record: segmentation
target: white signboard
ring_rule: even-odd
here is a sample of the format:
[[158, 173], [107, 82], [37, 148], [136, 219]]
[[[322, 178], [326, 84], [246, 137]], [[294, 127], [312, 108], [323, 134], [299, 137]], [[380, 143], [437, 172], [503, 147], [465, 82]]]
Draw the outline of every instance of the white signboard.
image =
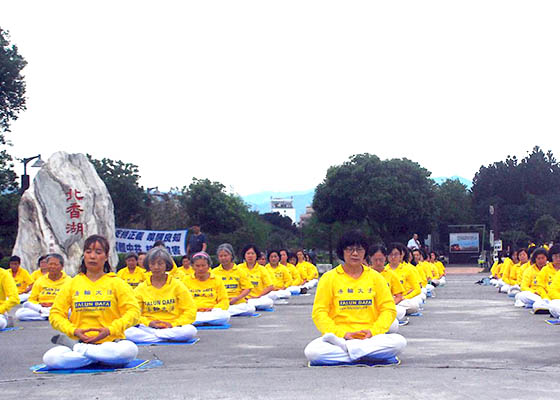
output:
[[155, 242], [160, 240], [164, 242], [167, 249], [172, 256], [186, 255], [186, 242], [188, 230], [168, 231], [153, 231], [132, 229], [116, 228], [116, 250], [118, 253], [139, 252], [146, 252], [150, 250]]
[[450, 233], [450, 253], [475, 253], [479, 252], [479, 232], [471, 232], [469, 233]]

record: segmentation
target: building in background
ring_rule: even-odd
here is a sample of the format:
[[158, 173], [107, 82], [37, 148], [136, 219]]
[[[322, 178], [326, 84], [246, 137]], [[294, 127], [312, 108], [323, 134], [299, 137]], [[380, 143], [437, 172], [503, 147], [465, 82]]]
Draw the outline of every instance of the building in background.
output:
[[278, 198], [272, 197], [270, 198], [271, 206], [271, 213], [278, 212], [280, 215], [289, 217], [294, 224], [296, 221], [296, 211], [293, 205], [293, 196], [289, 198]]
[[314, 213], [312, 206], [306, 206], [306, 210], [305, 213], [300, 216], [300, 220], [298, 224], [300, 227], [305, 225], [310, 219]]

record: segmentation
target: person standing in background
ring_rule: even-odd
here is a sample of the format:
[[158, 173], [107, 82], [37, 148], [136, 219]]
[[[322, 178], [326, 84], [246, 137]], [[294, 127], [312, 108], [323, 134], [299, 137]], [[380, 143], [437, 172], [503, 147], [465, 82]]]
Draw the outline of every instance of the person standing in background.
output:
[[207, 246], [207, 240], [205, 234], [202, 234], [200, 224], [196, 223], [191, 226], [192, 232], [189, 236], [187, 242], [187, 255], [191, 256], [193, 254], [200, 252], [206, 252]]
[[416, 233], [414, 233], [412, 238], [408, 241], [407, 246], [408, 248], [412, 250], [421, 248], [421, 244], [419, 240], [418, 239], [418, 234]]

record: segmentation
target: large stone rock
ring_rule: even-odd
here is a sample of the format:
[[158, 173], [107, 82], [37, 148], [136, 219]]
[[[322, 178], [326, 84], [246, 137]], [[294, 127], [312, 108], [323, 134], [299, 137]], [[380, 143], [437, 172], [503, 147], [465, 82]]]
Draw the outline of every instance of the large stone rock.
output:
[[19, 227], [13, 254], [22, 257], [22, 266], [30, 271], [37, 269], [37, 260], [41, 255], [54, 252], [62, 254], [65, 258], [65, 272], [74, 276], [78, 271], [83, 253], [83, 245], [86, 238], [95, 233], [107, 238], [111, 246], [110, 263], [114, 270], [118, 261], [115, 245], [115, 230], [113, 202], [105, 185], [96, 172], [93, 166], [84, 154], [69, 154], [65, 152], [57, 152], [51, 156], [46, 164], [39, 170], [30, 187], [23, 195], [19, 205]]

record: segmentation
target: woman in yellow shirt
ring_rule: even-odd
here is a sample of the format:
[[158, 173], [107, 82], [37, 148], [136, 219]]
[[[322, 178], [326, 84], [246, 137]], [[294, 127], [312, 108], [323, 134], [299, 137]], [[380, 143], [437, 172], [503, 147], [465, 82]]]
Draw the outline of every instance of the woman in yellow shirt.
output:
[[337, 246], [337, 256], [345, 262], [324, 274], [319, 282], [312, 312], [313, 321], [322, 335], [308, 344], [303, 352], [312, 365], [332, 365], [375, 360], [391, 360], [406, 346], [406, 339], [398, 334], [386, 334], [396, 317], [395, 303], [385, 280], [379, 273], [364, 265], [368, 247], [367, 238], [359, 231], [350, 231], [341, 236]]
[[280, 264], [280, 258], [279, 251], [275, 250], [270, 250], [267, 257], [269, 263], [265, 266], [271, 277], [274, 290], [267, 295], [275, 301], [278, 299], [286, 299], [291, 297], [291, 293], [288, 289], [291, 285], [292, 281], [290, 273], [286, 267]]
[[406, 253], [406, 247], [400, 243], [391, 243], [387, 250], [389, 264], [388, 265], [398, 277], [405, 290], [403, 294], [403, 300], [398, 304], [406, 309], [406, 314], [413, 314], [419, 311], [423, 303], [420, 283], [420, 279], [414, 268], [403, 261]]
[[18, 291], [19, 297], [21, 302], [27, 301], [30, 295], [31, 289], [32, 289], [33, 281], [29, 272], [21, 267], [21, 260], [19, 256], [12, 256], [9, 260], [9, 266], [11, 270], [12, 276], [16, 284]]
[[194, 271], [194, 276], [184, 276], [183, 281], [186, 285], [194, 299], [197, 309], [195, 325], [223, 325], [230, 321], [229, 304], [229, 299], [221, 277], [216, 276], [209, 270], [212, 262], [210, 256], [205, 252], [198, 252], [191, 257], [191, 264]]
[[252, 288], [248, 296], [248, 303], [253, 306], [258, 310], [271, 308], [274, 304], [273, 299], [267, 295], [273, 290], [272, 281], [269, 273], [266, 268], [257, 263], [257, 254], [260, 254], [258, 249], [254, 244], [249, 244], [244, 247], [241, 252], [241, 256], [245, 261], [239, 266], [245, 270], [253, 287]]
[[396, 318], [389, 329], [388, 333], [397, 333], [399, 328], [399, 321], [404, 321], [406, 314], [406, 308], [399, 305], [399, 304], [403, 299], [404, 288], [397, 276], [386, 262], [387, 252], [386, 248], [382, 245], [375, 245], [369, 248], [369, 265], [375, 270], [381, 274], [386, 281], [393, 297], [396, 307]]
[[117, 272], [117, 276], [122, 279], [126, 282], [133, 288], [135, 288], [147, 278], [145, 269], [138, 267], [138, 255], [133, 252], [126, 254], [125, 259], [126, 265]]
[[34, 282], [38, 280], [41, 277], [47, 274], [48, 274], [47, 255], [41, 255], [37, 261], [38, 269], [34, 271], [31, 273], [31, 277]]
[[71, 369], [81, 367], [98, 362], [116, 366], [123, 366], [135, 359], [139, 349], [134, 343], [125, 339], [124, 331], [136, 323], [141, 313], [132, 288], [112, 272], [108, 261], [110, 250], [108, 239], [98, 235], [92, 235], [85, 240], [83, 261], [78, 274], [64, 285], [56, 297], [50, 312], [49, 320], [52, 326], [64, 334], [54, 336], [51, 341], [60, 345], [50, 349], [43, 355], [43, 362], [49, 367], [59, 369]]
[[24, 303], [22, 307], [16, 311], [15, 316], [19, 321], [31, 321], [46, 320], [49, 318], [50, 310], [57, 295], [63, 285], [72, 278], [63, 272], [64, 260], [62, 256], [58, 254], [49, 254], [46, 259], [48, 267], [48, 271], [46, 275], [39, 278], [34, 284], [28, 301]]
[[527, 268], [523, 274], [521, 285], [520, 286], [522, 291], [516, 294], [514, 306], [519, 307], [524, 307], [532, 308], [534, 302], [542, 299], [542, 295], [539, 291], [538, 285], [539, 281], [538, 277], [542, 271], [547, 266], [548, 260], [548, 254], [547, 250], [541, 247], [533, 251], [531, 255], [531, 266]]
[[509, 276], [510, 286], [507, 293], [509, 297], [515, 297], [516, 294], [520, 292], [520, 284], [522, 273], [525, 268], [525, 264], [529, 261], [528, 249], [522, 248], [517, 250], [517, 263], [510, 267], [510, 271]]
[[291, 281], [291, 286], [286, 289], [293, 295], [304, 294], [307, 292], [307, 289], [302, 288], [303, 281], [299, 272], [296, 267], [292, 264], [288, 262], [289, 257], [289, 253], [287, 249], [279, 249], [280, 260], [280, 264], [286, 267], [290, 273], [292, 282]]
[[152, 274], [147, 280], [141, 283], [134, 291], [141, 310], [140, 324], [129, 328], [125, 332], [126, 338], [136, 343], [156, 343], [170, 341], [189, 341], [197, 335], [197, 329], [192, 325], [196, 316], [196, 306], [189, 291], [181, 281], [170, 276], [167, 272], [173, 268], [173, 260], [166, 250], [159, 247], [154, 247], [146, 255], [147, 264]]
[[217, 247], [217, 254], [220, 265], [212, 270], [213, 274], [222, 279], [228, 295], [229, 301], [229, 306], [228, 311], [231, 316], [240, 315], [252, 315], [255, 311], [255, 307], [248, 304], [246, 298], [249, 294], [252, 288], [252, 284], [250, 282], [246, 272], [234, 263], [234, 251], [232, 245], [228, 243], [223, 243]]

